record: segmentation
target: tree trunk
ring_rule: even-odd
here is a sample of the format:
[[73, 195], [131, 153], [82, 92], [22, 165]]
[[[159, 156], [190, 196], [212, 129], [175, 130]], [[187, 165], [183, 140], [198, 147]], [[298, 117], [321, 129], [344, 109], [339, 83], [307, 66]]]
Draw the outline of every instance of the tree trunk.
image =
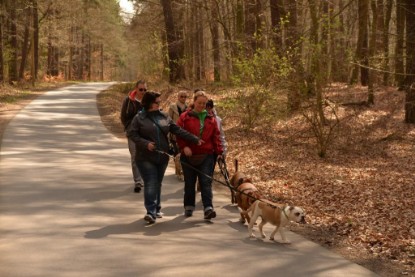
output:
[[246, 54], [250, 57], [256, 52], [257, 46], [255, 35], [256, 29], [256, 8], [257, 10], [256, 4], [257, 0], [249, 0], [245, 1], [245, 17], [244, 28], [245, 40], [247, 44], [249, 46], [246, 50]]
[[368, 73], [368, 31], [369, 9], [369, 0], [358, 0], [358, 8], [359, 26], [356, 51], [356, 63], [350, 82], [351, 84], [357, 83], [358, 76], [360, 71], [360, 82], [362, 86], [366, 86], [368, 81], [369, 74]]
[[406, 73], [404, 81], [404, 87], [408, 87], [414, 84], [415, 80], [415, 2], [412, 0], [406, 0], [406, 4], [405, 8], [406, 14], [406, 40], [405, 38], [406, 44]]
[[31, 25], [31, 8], [29, 7], [25, 7], [24, 9], [26, 17], [26, 20], [24, 28], [23, 41], [22, 48], [20, 65], [19, 72], [19, 79], [22, 80], [24, 79], [24, 74], [28, 55], [29, 45], [29, 39], [30, 33], [29, 29]]
[[172, 6], [171, 0], [160, 0], [163, 9], [165, 25], [165, 29], [167, 40], [168, 53], [169, 63], [169, 81], [172, 83], [176, 83], [183, 79], [184, 79], [184, 69], [182, 64], [183, 56], [183, 42], [178, 39], [179, 37], [176, 32], [177, 32], [176, 27], [174, 22]]
[[392, 13], [393, 0], [386, 0], [386, 4], [384, 8], [385, 12], [383, 28], [383, 65], [382, 67], [384, 71], [383, 78], [383, 85], [386, 85], [385, 86], [389, 84], [389, 35], [390, 22]]
[[103, 43], [100, 43], [100, 81], [104, 81], [104, 47]]
[[273, 37], [274, 45], [277, 51], [277, 53], [282, 54], [283, 52], [282, 32], [281, 27], [281, 21], [284, 15], [283, 0], [270, 0], [271, 23], [272, 33]]
[[4, 22], [4, 12], [5, 10], [4, 1], [1, 1], [0, 8], [0, 83], [1, 85], [4, 81], [4, 44], [3, 40]]
[[38, 77], [39, 59], [39, 26], [38, 9], [37, 0], [32, 0], [32, 4], [33, 24], [33, 51], [32, 53], [33, 57], [33, 61], [32, 80], [34, 82], [36, 81]]
[[287, 8], [288, 19], [287, 28], [286, 49], [293, 48], [297, 47], [296, 46], [299, 42], [299, 37], [297, 27], [298, 29], [297, 22], [297, 1], [295, 0], [289, 0], [285, 1]]
[[17, 71], [17, 53], [18, 49], [17, 36], [17, 28], [16, 24], [17, 20], [16, 11], [16, 2], [12, 0], [10, 10], [10, 22], [9, 39], [10, 51], [10, 55], [8, 63], [9, 73], [9, 82], [12, 83], [17, 81], [18, 80]]
[[358, 36], [359, 34], [357, 52], [358, 61], [360, 72], [360, 81], [363, 86], [367, 86], [369, 74], [368, 73], [368, 30], [369, 8], [369, 0], [358, 0], [359, 6], [358, 12], [359, 16], [359, 29]]
[[193, 17], [192, 18], [194, 23], [193, 30], [192, 48], [193, 48], [192, 54], [193, 54], [193, 73], [195, 81], [199, 81], [205, 78], [205, 64], [203, 52], [204, 44], [204, 40], [203, 39], [204, 35], [202, 21], [203, 16], [202, 9], [201, 5], [195, 5], [191, 7], [193, 8], [192, 13]]
[[408, 86], [406, 90], [405, 107], [405, 122], [408, 123], [415, 123], [415, 86], [413, 85], [409, 87]]
[[[290, 84], [290, 88], [288, 92], [287, 99], [288, 110], [292, 112], [296, 110], [300, 107], [301, 101], [301, 97], [300, 84], [304, 83], [304, 70], [301, 61], [300, 53], [291, 52], [294, 55], [292, 63], [296, 71], [291, 73]], [[293, 51], [294, 48], [295, 50], [299, 41], [297, 26], [297, 0], [286, 0], [287, 14], [287, 21], [288, 19], [286, 30], [286, 45], [284, 46], [284, 50]]]
[[405, 0], [397, 0], [396, 9], [397, 27], [397, 35], [395, 49], [395, 56], [396, 54], [395, 63], [395, 77], [396, 83], [401, 90], [403, 87], [403, 83], [405, 71], [404, 70], [404, 51], [403, 53], [404, 46], [404, 42], [405, 20]]
[[92, 77], [92, 52], [91, 39], [88, 35], [87, 42], [87, 43], [85, 47], [86, 49], [86, 65], [87, 77], [87, 81], [91, 81]]
[[211, 24], [212, 44], [213, 52], [214, 74], [214, 81], [216, 82], [220, 82], [221, 78], [220, 71], [220, 53], [219, 34], [218, 17], [218, 13], [219, 13], [217, 4], [215, 0], [211, 0]]
[[69, 34], [69, 48], [68, 67], [68, 74], [67, 78], [68, 80], [72, 80], [73, 76], [73, 62], [74, 48], [73, 43], [74, 45], [74, 28], [75, 27], [71, 26]]
[[370, 36], [369, 51], [369, 61], [368, 65], [369, 69], [368, 80], [368, 94], [367, 103], [371, 105], [374, 104], [374, 86], [375, 82], [376, 74], [373, 67], [373, 60], [374, 62], [377, 46], [377, 32], [379, 24], [378, 23], [378, 11], [379, 7], [378, 7], [376, 2], [372, 0], [371, 2], [372, 18], [372, 25], [371, 23], [372, 28]]
[[318, 37], [319, 31], [319, 19], [318, 8], [316, 0], [308, 0], [309, 3], [310, 13], [312, 24], [310, 32], [310, 38], [311, 46], [314, 50], [311, 59], [311, 70], [310, 74], [315, 81], [315, 88], [314, 88], [316, 96], [316, 111], [319, 117], [320, 122], [323, 124], [326, 122], [323, 109], [323, 96], [322, 92], [324, 71], [322, 68], [322, 63], [323, 57], [319, 45], [325, 42], [320, 42]]

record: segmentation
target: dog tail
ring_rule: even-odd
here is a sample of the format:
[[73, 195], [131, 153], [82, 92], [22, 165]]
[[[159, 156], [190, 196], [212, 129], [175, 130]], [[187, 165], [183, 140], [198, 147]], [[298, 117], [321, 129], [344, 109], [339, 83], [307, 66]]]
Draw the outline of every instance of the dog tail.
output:
[[234, 160], [235, 172], [238, 172], [238, 160], [236, 159]]

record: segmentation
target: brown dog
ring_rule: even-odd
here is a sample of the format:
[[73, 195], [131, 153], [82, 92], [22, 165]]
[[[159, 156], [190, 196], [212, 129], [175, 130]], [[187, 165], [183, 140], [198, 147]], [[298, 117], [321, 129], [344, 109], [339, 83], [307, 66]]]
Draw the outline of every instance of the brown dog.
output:
[[242, 183], [246, 183], [247, 182], [251, 183], [250, 179], [246, 177], [246, 175], [241, 172], [238, 171], [238, 161], [236, 158], [234, 162], [235, 168], [235, 172], [233, 176], [232, 176], [230, 180], [231, 200], [232, 204], [233, 204], [237, 203], [236, 198], [235, 190], [238, 190], [238, 188]]
[[238, 186], [237, 191], [235, 195], [236, 201], [240, 210], [241, 210], [240, 214], [241, 216], [240, 221], [243, 223], [247, 222], [250, 223], [250, 217], [248, 213], [245, 212], [249, 209], [249, 208], [257, 199], [261, 199], [262, 197], [261, 193], [260, 193], [254, 185], [250, 182], [244, 182]]

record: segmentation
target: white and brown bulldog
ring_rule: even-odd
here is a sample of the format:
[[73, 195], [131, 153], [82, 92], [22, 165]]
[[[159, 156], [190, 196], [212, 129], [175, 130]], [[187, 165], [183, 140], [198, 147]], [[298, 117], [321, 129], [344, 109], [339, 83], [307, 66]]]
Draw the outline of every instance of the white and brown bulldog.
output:
[[265, 200], [256, 200], [251, 206], [245, 213], [252, 212], [251, 217], [248, 228], [249, 237], [256, 237], [253, 233], [253, 227], [258, 217], [261, 216], [262, 220], [258, 227], [262, 237], [263, 238], [267, 237], [263, 231], [263, 227], [266, 223], [270, 223], [276, 227], [270, 236], [270, 240], [274, 240], [274, 237], [277, 231], [280, 233], [283, 243], [290, 243], [285, 236], [284, 230], [286, 225], [291, 221], [305, 224], [305, 214], [302, 208], [293, 206], [284, 206]]

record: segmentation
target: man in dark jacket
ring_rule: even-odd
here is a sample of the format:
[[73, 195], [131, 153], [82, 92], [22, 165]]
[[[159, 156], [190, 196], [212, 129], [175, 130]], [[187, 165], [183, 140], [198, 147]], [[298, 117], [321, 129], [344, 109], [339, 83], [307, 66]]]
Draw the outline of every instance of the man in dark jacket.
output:
[[[135, 89], [129, 93], [124, 100], [122, 104], [121, 113], [121, 121], [124, 127], [124, 131], [127, 133], [131, 126], [131, 123], [134, 117], [138, 112], [142, 110], [142, 106], [141, 101], [143, 96], [147, 89], [146, 81], [140, 80], [136, 82]], [[139, 193], [143, 187], [143, 183], [142, 178], [138, 169], [136, 162], [136, 149], [135, 142], [128, 138], [128, 145], [130, 153], [131, 158], [131, 162], [134, 184], [134, 192]]]

